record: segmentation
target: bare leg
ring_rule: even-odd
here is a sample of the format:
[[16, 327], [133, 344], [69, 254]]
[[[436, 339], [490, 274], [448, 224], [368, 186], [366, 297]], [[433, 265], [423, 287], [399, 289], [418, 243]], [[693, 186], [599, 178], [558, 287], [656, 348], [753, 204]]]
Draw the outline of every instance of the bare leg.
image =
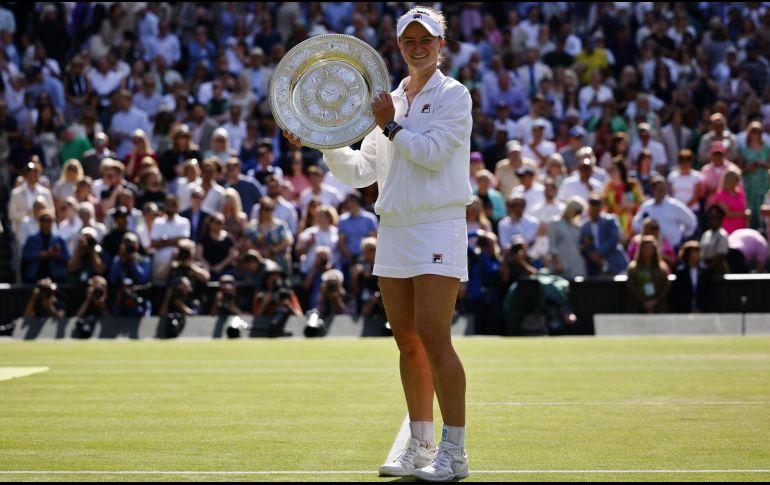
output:
[[451, 322], [460, 283], [459, 279], [435, 275], [422, 275], [414, 278], [415, 315], [417, 332], [426, 352], [432, 373], [435, 390], [438, 399], [445, 425], [456, 427], [465, 427], [465, 396], [466, 384], [463, 366], [453, 347], [451, 340]]
[[411, 421], [433, 421], [433, 397], [434, 393], [432, 375], [426, 352], [418, 335], [415, 320], [414, 302], [415, 300], [413, 279], [402, 279], [379, 277], [379, 286], [390, 325], [400, 352], [400, 365], [401, 377], [410, 418]]

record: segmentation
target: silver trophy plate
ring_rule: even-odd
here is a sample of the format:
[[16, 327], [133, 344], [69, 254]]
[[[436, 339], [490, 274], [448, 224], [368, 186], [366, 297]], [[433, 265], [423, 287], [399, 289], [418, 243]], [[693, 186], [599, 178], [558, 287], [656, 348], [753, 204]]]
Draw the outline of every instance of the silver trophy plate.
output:
[[332, 149], [348, 146], [361, 140], [375, 128], [376, 124], [370, 105], [375, 95], [381, 92], [390, 92], [390, 81], [386, 65], [377, 51], [363, 41], [349, 35], [329, 34], [314, 37], [302, 42], [289, 51], [276, 66], [270, 83], [269, 96], [273, 115], [278, 125], [300, 138], [305, 146], [318, 149]]

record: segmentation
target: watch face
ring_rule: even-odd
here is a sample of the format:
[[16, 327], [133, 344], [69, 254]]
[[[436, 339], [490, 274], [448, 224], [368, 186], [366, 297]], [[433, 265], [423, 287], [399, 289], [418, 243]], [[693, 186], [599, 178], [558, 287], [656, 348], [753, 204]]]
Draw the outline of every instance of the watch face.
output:
[[395, 121], [391, 121], [386, 124], [385, 128], [390, 131], [398, 127], [398, 125]]

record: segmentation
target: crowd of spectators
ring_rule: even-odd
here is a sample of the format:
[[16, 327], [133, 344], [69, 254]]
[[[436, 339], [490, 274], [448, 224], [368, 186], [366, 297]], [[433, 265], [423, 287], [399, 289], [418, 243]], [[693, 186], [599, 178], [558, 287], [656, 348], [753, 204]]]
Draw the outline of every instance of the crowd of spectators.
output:
[[[13, 3], [0, 6], [0, 196], [5, 236], [12, 241], [17, 280], [46, 289], [58, 283], [80, 286], [89, 310], [137, 316], [154, 310], [136, 293], [151, 284], [168, 288], [162, 306], [213, 314], [230, 307], [267, 316], [278, 311], [364, 314], [383, 313], [372, 268], [377, 240], [376, 185], [356, 190], [337, 181], [324, 165], [320, 152], [289, 146], [272, 117], [267, 96], [272, 71], [286, 51], [314, 35], [343, 32], [368, 42], [383, 55], [394, 86], [407, 74], [395, 40], [394, 21], [412, 5], [400, 2], [144, 3]], [[643, 312], [668, 311], [669, 292], [684, 296], [676, 311], [708, 311], [708, 280], [728, 272], [766, 271], [770, 209], [770, 5], [766, 2], [620, 2], [492, 3], [470, 2], [439, 5], [447, 15], [449, 34], [441, 70], [466, 85], [472, 96], [474, 120], [469, 168], [475, 199], [467, 210], [471, 280], [461, 288], [465, 310], [499, 316], [507, 290], [519, 279], [545, 270], [570, 280], [627, 273], [631, 306]], [[254, 299], [230, 301], [226, 292], [209, 302], [193, 299], [209, 281], [255, 285]], [[499, 333], [502, 325], [492, 321], [480, 332]], [[678, 274], [672, 289], [667, 275]]]

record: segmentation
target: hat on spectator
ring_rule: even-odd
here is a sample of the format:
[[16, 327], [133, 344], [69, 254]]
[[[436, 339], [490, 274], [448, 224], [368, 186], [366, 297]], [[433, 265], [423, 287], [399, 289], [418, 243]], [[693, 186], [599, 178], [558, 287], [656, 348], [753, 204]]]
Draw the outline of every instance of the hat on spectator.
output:
[[470, 153], [470, 161], [473, 162], [475, 161], [482, 162], [483, 164], [484, 160], [483, 156], [480, 152], [476, 151], [475, 151]]
[[336, 281], [339, 283], [344, 283], [344, 277], [343, 273], [339, 270], [335, 269], [331, 269], [324, 272], [321, 277], [322, 282]]
[[534, 175], [536, 171], [535, 168], [531, 164], [527, 163], [523, 163], [521, 167], [520, 167], [515, 171], [516, 175], [521, 177], [522, 176], [529, 174], [530, 175]]
[[546, 128], [547, 124], [546, 121], [541, 118], [537, 118], [532, 124], [532, 130], [538, 129], [542, 128], [542, 129]]
[[637, 128], [639, 132], [644, 131], [650, 132], [651, 130], [649, 123], [644, 122], [637, 124]]
[[664, 186], [667, 182], [665, 178], [661, 176], [657, 175], [653, 177], [652, 177], [650, 182], [650, 186], [653, 187], [660, 184], [664, 184]]
[[720, 141], [714, 141], [716, 142], [712, 142], [709, 152], [710, 154], [717, 153], [723, 153], [723, 154], [727, 152], [725, 145]]
[[602, 204], [602, 200], [601, 196], [597, 193], [592, 191], [589, 195], [588, 200], [588, 204], [591, 205], [600, 205]]
[[521, 144], [518, 140], [514, 139], [512, 140], [511, 140], [506, 143], [506, 147], [507, 153], [516, 152], [521, 152], [522, 150], [522, 146]]
[[436, 37], [444, 37], [444, 31], [439, 21], [430, 16], [429, 14], [417, 11], [407, 16], [403, 16], [398, 22], [397, 27], [397, 37], [401, 37], [408, 26], [409, 25], [414, 22], [419, 22], [432, 35]]
[[510, 107], [506, 101], [502, 100], [501, 100], [497, 102], [496, 107], [498, 109], [509, 109]]
[[127, 208], [125, 206], [119, 205], [117, 206], [116, 206], [114, 211], [113, 218], [119, 217], [123, 217], [128, 216], [129, 213]]
[[577, 125], [570, 128], [568, 133], [570, 137], [577, 137], [582, 138], [585, 136], [586, 132], [584, 128], [578, 125]]
[[526, 247], [527, 245], [525, 238], [521, 235], [520, 234], [516, 234], [511, 237], [510, 243], [511, 241], [511, 248], [520, 247]]

